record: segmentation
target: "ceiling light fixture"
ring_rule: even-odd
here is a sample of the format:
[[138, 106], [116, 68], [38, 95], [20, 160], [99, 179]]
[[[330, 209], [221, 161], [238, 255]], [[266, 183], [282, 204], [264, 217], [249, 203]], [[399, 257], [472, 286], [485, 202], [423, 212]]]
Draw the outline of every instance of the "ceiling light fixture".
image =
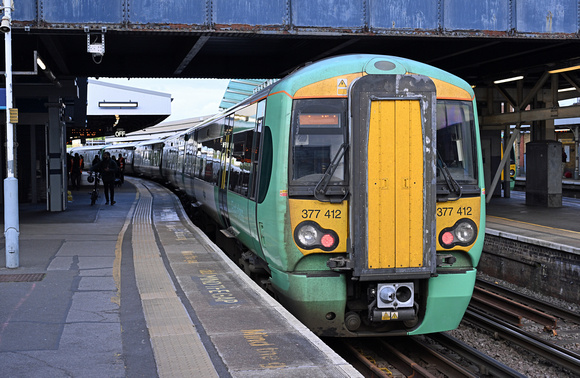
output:
[[553, 74], [564, 72], [566, 72], [580, 69], [580, 65], [577, 65], [575, 66], [564, 68], [548, 71], [548, 73]]
[[41, 59], [42, 58], [38, 57], [36, 58], [36, 62], [38, 66], [39, 67], [43, 70], [47, 70], [45, 69], [47, 68], [45, 64]]
[[508, 78], [494, 81], [493, 83], [496, 84], [498, 84], [510, 82], [514, 81], [521, 80], [525, 77], [523, 76], [516, 76], [514, 77]]
[[98, 106], [102, 108], [137, 108], [138, 106], [138, 102], [130, 102], [132, 101], [126, 102], [107, 102], [103, 101], [98, 103]]
[[576, 89], [575, 87], [570, 87], [568, 88], [558, 89], [558, 92], [565, 92], [577, 90]]

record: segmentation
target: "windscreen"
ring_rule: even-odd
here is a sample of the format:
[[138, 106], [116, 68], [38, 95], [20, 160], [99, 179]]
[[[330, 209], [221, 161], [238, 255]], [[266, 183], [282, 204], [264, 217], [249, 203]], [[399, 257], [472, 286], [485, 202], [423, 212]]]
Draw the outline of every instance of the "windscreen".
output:
[[451, 174], [452, 178], [460, 184], [477, 184], [476, 148], [474, 131], [475, 123], [472, 103], [468, 101], [440, 100], [437, 103], [437, 154], [439, 159], [437, 173], [437, 181], [442, 183], [445, 179], [443, 170], [445, 169]]
[[336, 168], [330, 179], [330, 183], [340, 184], [345, 182], [345, 155], [340, 153], [344, 148], [347, 127], [346, 116], [347, 103], [345, 99], [308, 99], [294, 101], [292, 137], [292, 163], [291, 180], [293, 184], [315, 184], [321, 180], [334, 158], [338, 156], [335, 162]]

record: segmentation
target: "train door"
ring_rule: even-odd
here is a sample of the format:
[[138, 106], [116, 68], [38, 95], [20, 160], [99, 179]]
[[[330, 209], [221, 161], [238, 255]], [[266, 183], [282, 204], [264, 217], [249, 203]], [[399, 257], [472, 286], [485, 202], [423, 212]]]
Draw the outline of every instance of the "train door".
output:
[[219, 157], [219, 172], [217, 176], [218, 180], [217, 184], [219, 199], [218, 197], [219, 210], [224, 228], [230, 228], [230, 222], [228, 212], [227, 194], [228, 190], [228, 172], [229, 166], [228, 162], [231, 157], [231, 146], [234, 123], [234, 116], [233, 114], [225, 118], [224, 130], [221, 142], [221, 153]]
[[435, 168], [432, 163], [435, 159], [433, 145], [436, 130], [433, 106], [436, 102], [435, 86], [428, 77], [413, 75], [384, 76], [380, 79], [369, 75], [353, 83], [350, 94], [351, 101], [352, 145], [359, 148], [352, 148], [353, 181], [351, 208], [351, 241], [355, 264], [354, 275], [364, 280], [375, 278], [385, 279], [404, 276], [415, 278], [428, 278], [435, 270]]
[[271, 162], [266, 160], [271, 159], [267, 155], [267, 151], [264, 151], [264, 134], [263, 125], [265, 114], [265, 108], [266, 100], [259, 101], [256, 116], [256, 124], [253, 137], [252, 158], [252, 165], [250, 175], [249, 200], [248, 203], [248, 219], [250, 227], [251, 238], [254, 242], [254, 249], [263, 257], [260, 241], [260, 235], [259, 230], [260, 226], [257, 221], [257, 206], [260, 201], [260, 197], [264, 199], [265, 191], [262, 187], [264, 193], [260, 193], [259, 187], [260, 179], [260, 169], [265, 169], [267, 172], [269, 163], [271, 168]]

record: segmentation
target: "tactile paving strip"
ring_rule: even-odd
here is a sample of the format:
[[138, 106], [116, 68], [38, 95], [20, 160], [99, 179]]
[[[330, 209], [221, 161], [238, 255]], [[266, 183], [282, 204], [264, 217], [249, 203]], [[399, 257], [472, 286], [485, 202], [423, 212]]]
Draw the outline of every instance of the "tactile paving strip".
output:
[[214, 377], [218, 376], [208, 355], [184, 307], [176, 293], [173, 283], [164, 265], [155, 239], [153, 227], [151, 223], [152, 201], [151, 195], [146, 188], [139, 186], [140, 198], [133, 219], [133, 237], [132, 241], [136, 279], [150, 336], [158, 371], [160, 377]]

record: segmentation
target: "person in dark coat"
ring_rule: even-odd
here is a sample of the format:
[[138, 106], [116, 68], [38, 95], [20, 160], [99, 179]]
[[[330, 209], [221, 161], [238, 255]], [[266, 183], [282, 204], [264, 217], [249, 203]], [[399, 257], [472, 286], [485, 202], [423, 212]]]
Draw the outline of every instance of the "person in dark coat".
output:
[[123, 154], [119, 154], [118, 157], [119, 172], [120, 184], [119, 186], [123, 184], [124, 182], [125, 161], [125, 158], [121, 155]]
[[98, 162], [99, 164], [101, 160], [98, 154], [96, 155], [95, 156], [92, 162], [92, 164], [93, 166], [98, 164]]
[[75, 154], [72, 160], [71, 173], [72, 185], [71, 185], [73, 189], [79, 190], [80, 189], [80, 185], [82, 172], [82, 161], [78, 153], [75, 153]]
[[101, 177], [103, 184], [106, 202], [105, 205], [108, 205], [110, 200], [111, 205], [113, 205], [117, 202], [114, 199], [114, 188], [116, 173], [118, 169], [117, 165], [111, 158], [109, 152], [103, 152], [103, 160], [92, 166], [91, 171], [96, 171], [101, 173]]

